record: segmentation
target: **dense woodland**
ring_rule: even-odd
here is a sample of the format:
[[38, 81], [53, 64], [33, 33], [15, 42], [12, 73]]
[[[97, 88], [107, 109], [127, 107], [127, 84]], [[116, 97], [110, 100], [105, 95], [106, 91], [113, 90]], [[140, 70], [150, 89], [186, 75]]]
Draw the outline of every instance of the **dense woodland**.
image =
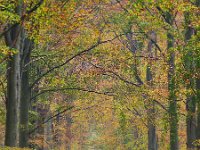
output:
[[200, 149], [200, 34], [200, 0], [0, 0], [0, 149], [15, 150], [22, 148], [40, 150], [195, 150]]

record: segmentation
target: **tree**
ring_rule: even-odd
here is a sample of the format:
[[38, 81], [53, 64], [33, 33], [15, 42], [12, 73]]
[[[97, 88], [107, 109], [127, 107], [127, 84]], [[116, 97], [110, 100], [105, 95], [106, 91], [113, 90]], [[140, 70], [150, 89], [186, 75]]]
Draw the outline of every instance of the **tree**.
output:
[[[17, 146], [18, 142], [18, 138], [19, 134], [18, 130], [19, 122], [19, 105], [21, 97], [21, 71], [20, 73], [21, 68], [20, 66], [21, 60], [20, 56], [21, 52], [21, 25], [19, 24], [15, 24], [14, 28], [13, 25], [9, 25], [8, 28], [13, 27], [9, 30], [5, 34], [6, 45], [10, 47], [11, 49], [15, 49], [16, 53], [9, 56], [7, 71], [8, 69], [8, 75], [7, 80], [8, 78], [7, 85], [7, 96], [6, 107], [7, 111], [6, 116], [6, 124], [5, 145], [8, 146]], [[18, 2], [17, 0], [16, 12], [21, 18], [22, 16], [22, 9], [23, 5], [21, 0], [19, 0]]]
[[[169, 98], [169, 112], [170, 130], [170, 149], [173, 150], [178, 150], [178, 120], [176, 96], [176, 80], [175, 71], [175, 53], [173, 49], [174, 47], [174, 39], [173, 35], [169, 30], [167, 33], [167, 46], [169, 57], [169, 65], [168, 80]], [[173, 26], [173, 17], [171, 13], [169, 12], [167, 12], [165, 17], [166, 21], [169, 25]]]
[[[148, 120], [148, 150], [157, 150], [158, 148], [156, 132], [155, 117], [155, 102], [152, 100], [148, 98], [147, 112]], [[149, 59], [153, 57], [153, 42], [151, 41], [155, 41], [156, 43], [156, 33], [153, 31], [151, 31], [150, 34], [151, 39], [149, 40], [148, 47], [148, 53]], [[149, 83], [147, 83], [152, 89], [153, 83], [152, 71], [151, 66], [151, 60], [149, 60], [149, 62], [147, 66], [146, 73], [146, 81]]]
[[33, 12], [42, 4], [43, 0], [42, 0], [29, 10], [24, 12], [24, 8], [25, 4], [22, 0], [18, 0], [15, 7], [15, 13], [20, 17], [20, 21], [16, 23], [10, 24], [6, 27], [4, 32], [6, 45], [13, 51], [9, 56], [7, 71], [8, 69], [7, 88], [7, 97], [6, 106], [7, 112], [6, 117], [6, 127], [5, 146], [17, 146], [19, 142], [19, 147], [26, 147], [28, 139], [28, 113], [30, 98], [30, 91], [28, 78], [28, 67], [26, 67], [30, 60], [30, 55], [32, 48], [32, 41], [28, 39], [26, 32], [23, 25], [25, 20], [25, 14], [29, 15]]

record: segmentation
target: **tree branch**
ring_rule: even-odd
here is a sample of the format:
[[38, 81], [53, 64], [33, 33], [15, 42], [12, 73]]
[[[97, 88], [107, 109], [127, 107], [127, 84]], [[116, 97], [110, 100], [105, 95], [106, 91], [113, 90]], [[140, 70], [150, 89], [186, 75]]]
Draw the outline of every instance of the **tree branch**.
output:
[[31, 100], [32, 100], [39, 96], [48, 92], [55, 92], [59, 91], [72, 90], [76, 90], [86, 92], [98, 94], [102, 95], [113, 96], [113, 92], [101, 92], [93, 90], [85, 89], [77, 87], [73, 87], [71, 88], [59, 88], [47, 89], [43, 90], [39, 93], [32, 97]]
[[73, 106], [67, 108], [62, 111], [61, 111], [58, 113], [50, 117], [41, 123], [32, 130], [29, 132], [29, 136], [31, 134], [44, 124], [48, 122], [50, 120], [60, 115], [61, 114], [62, 114], [68, 111], [69, 110], [73, 109], [75, 107]]
[[[76, 54], [70, 58], [68, 59], [64, 62], [58, 65], [51, 68], [40, 76], [32, 83], [30, 87], [33, 88], [33, 86], [39, 82], [43, 77], [55, 70], [65, 65], [71, 61], [75, 58], [82, 55], [83, 54], [84, 54], [92, 50], [98, 46], [102, 44], [104, 44], [112, 41], [116, 39], [118, 36], [114, 37], [113, 39], [102, 41], [98, 40], [97, 43], [89, 47], [89, 48], [82, 51]], [[118, 35], [121, 36], [123, 35]]]
[[21, 21], [25, 19], [26, 16], [31, 14], [31, 13], [35, 11], [41, 6], [44, 1], [45, 0], [40, 0], [35, 6], [28, 11], [27, 10], [26, 14], [21, 17], [20, 22], [18, 22], [12, 25], [8, 28], [7, 28], [0, 34], [0, 38], [1, 38], [8, 32], [13, 28], [20, 24]]
[[[61, 115], [62, 114], [63, 114], [68, 111], [74, 108], [75, 108], [75, 106], [72, 106], [68, 107], [65, 109], [59, 112], [45, 120], [34, 128], [34, 129], [29, 132], [29, 136], [31, 134], [44, 124], [48, 122], [50, 120], [54, 119], [56, 117]], [[83, 108], [78, 108], [71, 112], [76, 112], [77, 111], [90, 109], [90, 108], [99, 106], [99, 104], [102, 104], [100, 103], [105, 102], [105, 100], [101, 101], [97, 104], [93, 105]]]
[[129, 84], [139, 87], [141, 84], [140, 83], [138, 84], [132, 82], [125, 79], [118, 74], [113, 71], [109, 70], [105, 70], [105, 69], [92, 63], [93, 62], [89, 62], [91, 65], [98, 69], [100, 69], [104, 72], [103, 75], [105, 75], [113, 77], [112, 75], [106, 74], [106, 72], [109, 73], [113, 74], [115, 76], [119, 79], [128, 84]]
[[44, 0], [40, 0], [35, 6], [28, 11], [27, 10], [27, 14], [30, 14], [35, 11], [43, 4]]

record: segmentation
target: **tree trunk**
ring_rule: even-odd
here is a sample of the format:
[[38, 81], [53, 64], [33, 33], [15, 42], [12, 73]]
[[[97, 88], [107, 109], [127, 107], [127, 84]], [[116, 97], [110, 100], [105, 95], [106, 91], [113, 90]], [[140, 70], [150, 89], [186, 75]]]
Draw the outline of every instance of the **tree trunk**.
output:
[[[168, 81], [169, 99], [169, 108], [170, 126], [170, 149], [173, 150], [177, 150], [178, 148], [178, 124], [177, 107], [176, 97], [175, 88], [175, 54], [174, 52], [170, 52], [169, 68], [168, 77]], [[173, 38], [171, 34], [168, 34], [168, 40], [173, 40]], [[169, 47], [167, 48], [171, 47], [169, 43], [171, 43], [171, 41], [168, 41]]]
[[[169, 56], [169, 60], [168, 62], [169, 66], [168, 75], [168, 82], [169, 100], [169, 113], [170, 137], [170, 150], [178, 150], [178, 123], [177, 106], [176, 96], [175, 71], [175, 53], [173, 49], [174, 45], [174, 38], [171, 32], [169, 31], [168, 30], [167, 37], [167, 47]], [[166, 18], [165, 18], [167, 23], [171, 25], [172, 28], [173, 24], [173, 19], [172, 15], [168, 12], [166, 14]]]
[[186, 106], [187, 114], [186, 121], [187, 131], [186, 129], [187, 133], [187, 149], [189, 150], [195, 148], [195, 146], [193, 144], [194, 140], [195, 142], [196, 136], [196, 120], [195, 116], [196, 102], [195, 97], [190, 95], [191, 96], [187, 96], [186, 102]]
[[[8, 64], [7, 79], [7, 95], [6, 110], [7, 108], [6, 117], [6, 126], [5, 141], [5, 145], [8, 146], [17, 146], [18, 140], [18, 131], [19, 113], [19, 103], [18, 105], [20, 98], [20, 83], [21, 85], [20, 76], [20, 56], [19, 51], [18, 53], [10, 57]], [[19, 43], [18, 45], [18, 41], [16, 44], [16, 48], [18, 49]]]
[[[148, 150], [157, 150], [157, 139], [156, 134], [155, 117], [155, 112], [154, 101], [150, 100], [148, 100], [147, 108], [148, 124]], [[147, 66], [146, 73], [146, 79], [150, 87], [152, 87], [152, 78], [153, 80], [152, 75], [151, 66], [151, 62], [149, 61]], [[148, 51], [149, 57], [152, 57], [153, 56], [152, 51], [153, 47], [153, 43], [152, 40], [155, 41], [156, 41], [156, 37], [155, 32], [151, 32], [150, 35], [151, 40], [149, 42], [148, 47]]]
[[[72, 136], [71, 130], [72, 122], [71, 112], [68, 112], [65, 116], [66, 123], [65, 127], [66, 125], [66, 140], [67, 138], [66, 144], [66, 148], [67, 150], [71, 150]], [[69, 101], [69, 107], [73, 105], [72, 104], [71, 105]]]
[[127, 42], [127, 47], [131, 53], [132, 53], [134, 58], [133, 60], [133, 64], [132, 68], [134, 73], [134, 76], [138, 84], [141, 85], [143, 84], [143, 82], [138, 72], [139, 72], [137, 66], [138, 68], [138, 61], [139, 61], [137, 57], [136, 56], [137, 53], [139, 48], [139, 44], [137, 40], [135, 39], [133, 38], [135, 38], [131, 32], [132, 30], [131, 27], [133, 26], [130, 26], [128, 30], [130, 33], [128, 33], [126, 34]]
[[[186, 121], [187, 131], [186, 129], [187, 137], [187, 149], [192, 149], [196, 147], [193, 144], [196, 138], [196, 119], [195, 115], [196, 109], [196, 102], [195, 95], [188, 94], [186, 100], [186, 106], [187, 114]], [[190, 21], [190, 13], [188, 12], [186, 12], [184, 16], [185, 16], [186, 33], [185, 34], [185, 42], [188, 42], [191, 38], [194, 33], [194, 29], [193, 28], [189, 26], [191, 22]], [[191, 50], [186, 53], [185, 63], [187, 74], [188, 72], [191, 76], [194, 67], [193, 62], [191, 59], [193, 54]], [[194, 88], [194, 78], [193, 80], [190, 76], [188, 80], [190, 81], [189, 85], [186, 85], [186, 87], [189, 91], [190, 88]]]
[[[5, 141], [5, 145], [7, 146], [14, 147], [18, 145], [19, 132], [18, 128], [19, 124], [19, 105], [21, 90], [21, 75], [20, 68], [21, 70], [20, 63], [21, 59], [20, 55], [21, 51], [21, 27], [18, 23], [9, 31], [5, 34], [5, 37], [6, 45], [12, 49], [16, 49], [14, 50], [18, 51], [13, 54], [10, 54], [9, 61], [8, 59], [7, 76], [7, 93], [6, 110], [7, 108], [6, 117], [6, 126]], [[16, 10], [16, 12], [20, 17], [22, 13], [22, 1], [18, 0]]]
[[[197, 79], [196, 83], [197, 95], [197, 124], [196, 133], [197, 131], [196, 139], [199, 140], [200, 138], [200, 79]], [[200, 146], [198, 146], [198, 150], [200, 149]]]
[[[45, 145], [43, 149], [46, 150], [53, 149], [52, 140], [53, 142], [53, 135], [52, 137], [53, 133], [52, 129], [53, 130], [52, 124], [53, 126], [53, 122], [54, 121], [50, 120], [44, 125], [44, 145]], [[51, 112], [48, 112], [46, 116], [46, 120], [47, 119], [52, 116]]]
[[[196, 80], [196, 89], [197, 93], [196, 95], [197, 109], [197, 126], [196, 130], [197, 134], [196, 136], [196, 140], [199, 140], [200, 138], [200, 76], [198, 76]], [[196, 67], [196, 70], [199, 71], [200, 69], [200, 62], [198, 61], [196, 65], [195, 63]], [[196, 0], [196, 6], [199, 7], [200, 7], [200, 0]], [[199, 150], [200, 150], [200, 145], [196, 148]]]
[[20, 117], [19, 140], [19, 146], [22, 147], [27, 147], [28, 145], [28, 114], [30, 102], [30, 97], [31, 91], [29, 83], [29, 65], [27, 65], [30, 61], [30, 53], [33, 47], [33, 43], [29, 39], [25, 38], [24, 43], [22, 59], [21, 66], [22, 66], [21, 70], [22, 74], [21, 79], [22, 77], [21, 88], [21, 92], [20, 109]]

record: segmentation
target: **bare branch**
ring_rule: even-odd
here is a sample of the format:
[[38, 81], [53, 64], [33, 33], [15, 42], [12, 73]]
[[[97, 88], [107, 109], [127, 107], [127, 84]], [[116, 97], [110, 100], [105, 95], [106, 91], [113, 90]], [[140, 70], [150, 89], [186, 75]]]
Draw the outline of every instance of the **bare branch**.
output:
[[[126, 83], [129, 84], [139, 87], [141, 84], [140, 83], [138, 84], [132, 82], [127, 80], [128, 79], [125, 79], [120, 75], [111, 70], [106, 70], [103, 68], [94, 64], [91, 62], [89, 62], [91, 65], [98, 69], [100, 69], [104, 72], [103, 75], [111, 76], [112, 77], [116, 77]], [[113, 74], [114, 76], [107, 74], [106, 73], [106, 72], [109, 73]]]
[[31, 100], [32, 100], [39, 96], [48, 92], [53, 92], [62, 91], [71, 90], [75, 90], [87, 92], [92, 93], [103, 95], [109, 96], [113, 96], [113, 92], [101, 92], [93, 90], [85, 89], [77, 87], [71, 87], [73, 88], [67, 87], [69, 88], [55, 88], [42, 90], [42, 91], [31, 98]]
[[[40, 76], [32, 83], [30, 87], [33, 88], [33, 86], [39, 82], [42, 78], [50, 73], [55, 70], [65, 65], [71, 61], [75, 58], [84, 54], [92, 50], [98, 46], [112, 41], [116, 39], [117, 38], [119, 37], [117, 36], [112, 39], [103, 41], [98, 40], [97, 43], [82, 51], [76, 54], [70, 58], [68, 59], [64, 62], [58, 65], [51, 68]], [[123, 35], [118, 35], [121, 36]]]
[[35, 11], [43, 4], [44, 0], [40, 0], [35, 6], [28, 11], [27, 10], [27, 14], [30, 14]]

